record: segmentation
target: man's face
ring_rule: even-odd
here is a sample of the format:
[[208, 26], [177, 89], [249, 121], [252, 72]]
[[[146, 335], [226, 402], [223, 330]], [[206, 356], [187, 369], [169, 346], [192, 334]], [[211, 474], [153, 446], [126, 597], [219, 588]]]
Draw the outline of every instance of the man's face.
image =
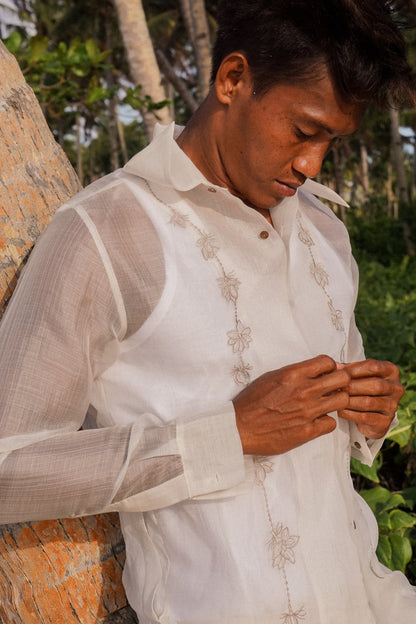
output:
[[325, 155], [336, 140], [353, 132], [357, 127], [364, 111], [364, 106], [344, 103], [334, 91], [331, 81], [327, 74], [322, 78], [312, 79], [300, 85], [279, 84], [257, 99], [252, 93], [252, 86], [247, 83], [238, 83], [238, 89], [228, 106], [217, 144], [221, 171], [219, 176], [232, 193], [254, 208], [268, 209], [288, 196], [292, 196], [307, 177], [314, 178], [319, 172]]

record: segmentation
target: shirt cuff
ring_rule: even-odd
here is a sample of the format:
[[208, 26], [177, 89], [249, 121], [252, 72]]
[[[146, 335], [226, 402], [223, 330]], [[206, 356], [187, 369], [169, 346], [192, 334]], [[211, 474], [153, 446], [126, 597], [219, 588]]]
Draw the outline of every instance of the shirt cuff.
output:
[[[356, 423], [350, 422], [351, 452], [352, 457], [359, 460], [362, 463], [366, 465], [371, 466], [376, 456], [380, 450], [384, 442], [386, 436], [378, 439], [367, 439], [358, 429]], [[386, 435], [398, 424], [397, 414], [394, 418]]]
[[229, 489], [245, 481], [245, 465], [242, 447], [236, 424], [234, 406], [230, 400], [214, 413], [206, 412], [177, 420], [176, 429], [178, 447], [182, 460], [189, 497], [194, 498]]

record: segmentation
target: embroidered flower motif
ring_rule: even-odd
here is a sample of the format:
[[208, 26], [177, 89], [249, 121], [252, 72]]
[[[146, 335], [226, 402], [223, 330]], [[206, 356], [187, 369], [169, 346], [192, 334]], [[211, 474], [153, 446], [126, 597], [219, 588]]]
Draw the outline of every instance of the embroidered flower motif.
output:
[[306, 228], [300, 223], [299, 224], [299, 229], [298, 236], [301, 242], [310, 247], [314, 245], [314, 242], [311, 236]]
[[281, 618], [283, 622], [283, 624], [298, 624], [300, 620], [304, 619], [306, 617], [306, 613], [303, 607], [300, 608], [300, 609], [295, 612], [291, 609], [290, 612], [289, 612], [282, 614]]
[[335, 308], [333, 305], [332, 301], [328, 301], [328, 305], [330, 310], [331, 318], [331, 320], [336, 329], [340, 331], [344, 331], [343, 315], [341, 310]]
[[260, 456], [255, 458], [254, 462], [255, 478], [255, 482], [259, 485], [263, 485], [267, 475], [273, 472], [274, 465], [272, 461], [270, 461], [268, 457]]
[[249, 371], [253, 367], [249, 364], [245, 364], [243, 363], [233, 368], [233, 377], [236, 384], [242, 385], [246, 385], [250, 382], [251, 378]]
[[239, 320], [237, 321], [236, 330], [231, 331], [227, 332], [228, 339], [228, 343], [232, 348], [234, 353], [241, 353], [247, 348], [252, 340], [251, 335], [251, 329], [248, 327], [244, 327], [241, 321]]
[[222, 294], [227, 301], [231, 301], [235, 304], [237, 300], [238, 296], [238, 290], [241, 283], [236, 277], [234, 277], [233, 273], [224, 274], [224, 276], [217, 279], [221, 289]]
[[214, 235], [210, 234], [203, 234], [196, 242], [197, 246], [201, 248], [201, 252], [205, 260], [212, 259], [216, 257], [216, 252], [220, 249], [216, 244]]
[[277, 567], [279, 569], [283, 569], [287, 562], [294, 564], [296, 560], [295, 558], [294, 549], [299, 540], [299, 536], [293, 536], [289, 534], [289, 529], [279, 522], [273, 529], [271, 538], [268, 544], [269, 547], [272, 552], [273, 567]]
[[170, 223], [171, 223], [182, 228], [186, 228], [188, 220], [188, 216], [172, 208], [171, 211], [171, 216]]
[[311, 274], [314, 278], [318, 285], [324, 288], [328, 285], [329, 281], [329, 277], [323, 265], [313, 262], [310, 266], [310, 270]]

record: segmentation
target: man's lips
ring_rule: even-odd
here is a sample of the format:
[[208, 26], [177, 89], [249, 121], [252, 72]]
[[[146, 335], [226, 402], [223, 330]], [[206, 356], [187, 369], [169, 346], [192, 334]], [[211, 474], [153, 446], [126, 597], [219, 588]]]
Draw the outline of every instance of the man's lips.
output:
[[281, 181], [277, 179], [275, 181], [279, 188], [279, 192], [284, 195], [287, 196], [292, 196], [296, 193], [297, 189], [304, 183], [299, 181], [291, 182]]

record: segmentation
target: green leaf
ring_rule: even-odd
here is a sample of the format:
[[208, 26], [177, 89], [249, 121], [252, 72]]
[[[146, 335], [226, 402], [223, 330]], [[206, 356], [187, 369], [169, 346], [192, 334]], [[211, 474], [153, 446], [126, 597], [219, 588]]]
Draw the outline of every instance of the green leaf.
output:
[[402, 448], [407, 445], [412, 434], [415, 421], [415, 416], [411, 412], [409, 408], [404, 409], [400, 408], [398, 413], [399, 419], [399, 423], [387, 436], [387, 438], [396, 442]]
[[414, 509], [414, 508], [416, 504], [416, 486], [412, 487], [406, 488], [400, 492], [403, 497], [405, 501], [405, 506], [409, 508], [410, 509]]
[[385, 535], [379, 535], [379, 541], [377, 549], [377, 556], [380, 562], [391, 569], [392, 563], [392, 547], [389, 538]]
[[387, 489], [379, 486], [368, 490], [361, 490], [360, 494], [371, 508], [374, 512], [376, 505], [385, 505], [390, 500], [391, 494]]
[[96, 102], [104, 100], [107, 96], [108, 94], [108, 90], [98, 86], [96, 86], [90, 91], [86, 100], [86, 105], [91, 105]]
[[391, 522], [390, 514], [389, 512], [384, 510], [376, 514], [377, 516], [377, 520], [380, 530], [387, 533], [392, 529]]
[[351, 471], [355, 474], [360, 475], [376, 483], [379, 483], [379, 478], [377, 473], [380, 468], [382, 464], [382, 457], [380, 453], [375, 459], [371, 467], [366, 465], [362, 463], [356, 458], [351, 458]]
[[407, 512], [398, 509], [394, 509], [396, 510], [391, 511], [389, 515], [392, 529], [397, 529], [410, 528], [416, 525], [416, 515], [407, 513]]
[[16, 30], [15, 29], [7, 38], [3, 40], [3, 42], [8, 50], [13, 54], [16, 54], [20, 47], [22, 42], [22, 37], [20, 33]]
[[31, 38], [29, 45], [29, 58], [30, 62], [34, 63], [40, 60], [46, 51], [48, 46], [48, 41], [47, 37], [37, 36]]
[[94, 63], [99, 60], [100, 55], [101, 56], [100, 50], [95, 40], [91, 38], [85, 42], [85, 48], [87, 53], [90, 60]]
[[407, 565], [410, 561], [412, 557], [412, 547], [409, 538], [400, 536], [396, 534], [392, 533], [389, 537], [389, 541], [391, 546], [391, 564], [389, 567], [394, 570], [399, 570], [404, 573]]

